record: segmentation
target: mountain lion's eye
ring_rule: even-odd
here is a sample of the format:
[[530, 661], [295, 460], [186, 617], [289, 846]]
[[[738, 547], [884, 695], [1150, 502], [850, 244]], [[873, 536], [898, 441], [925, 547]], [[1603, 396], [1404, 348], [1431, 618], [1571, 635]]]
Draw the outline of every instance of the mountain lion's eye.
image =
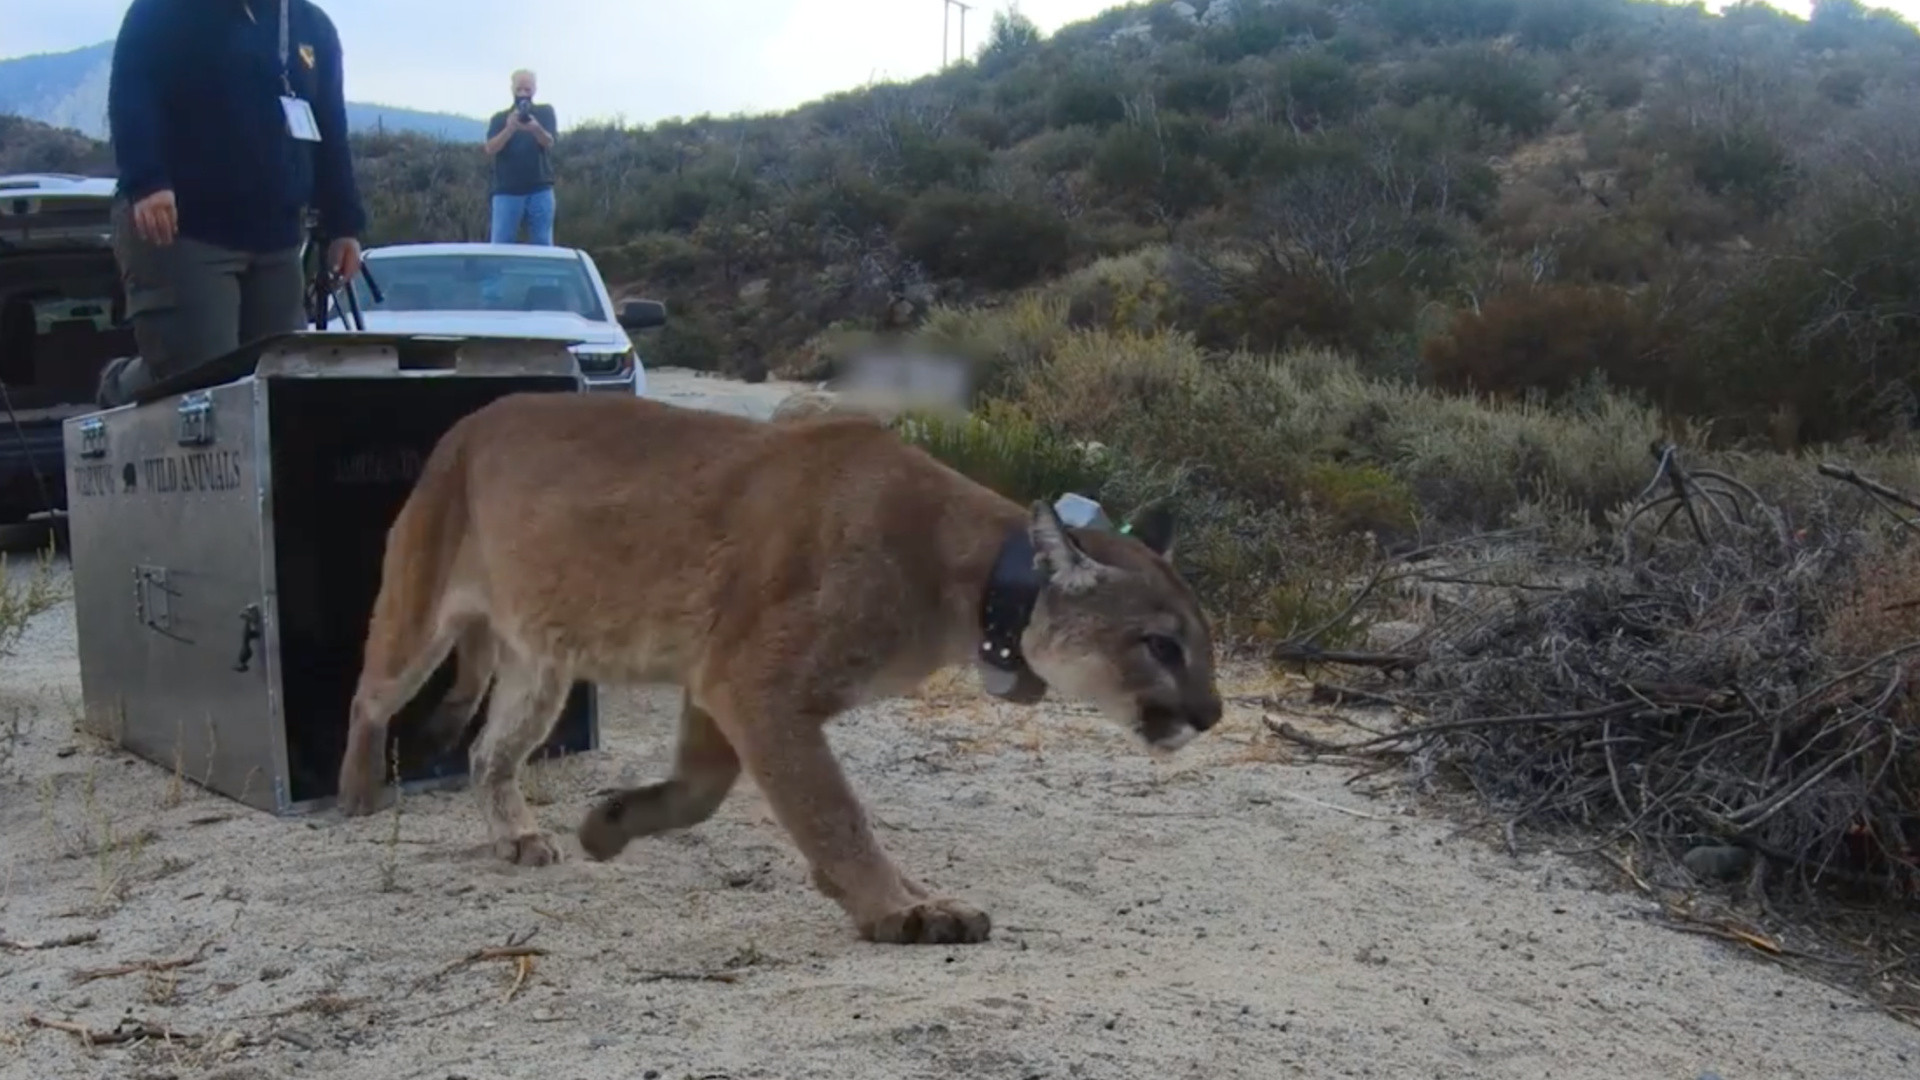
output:
[[1144, 636], [1144, 643], [1151, 656], [1160, 664], [1171, 669], [1180, 667], [1184, 660], [1184, 652], [1179, 642], [1164, 634], [1153, 633]]

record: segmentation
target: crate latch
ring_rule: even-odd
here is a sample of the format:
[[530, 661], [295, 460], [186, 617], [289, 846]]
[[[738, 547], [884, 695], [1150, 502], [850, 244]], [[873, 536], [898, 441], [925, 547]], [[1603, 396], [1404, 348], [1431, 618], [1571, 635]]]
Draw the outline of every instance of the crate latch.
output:
[[171, 591], [169, 587], [167, 569], [159, 566], [139, 565], [134, 568], [134, 596], [136, 616], [143, 625], [156, 630], [168, 631], [172, 628], [171, 611]]
[[108, 434], [105, 421], [98, 417], [83, 419], [79, 425], [81, 440], [80, 457], [85, 458], [104, 458], [107, 453]]
[[183, 396], [178, 407], [177, 418], [177, 440], [180, 445], [194, 446], [211, 444], [214, 440], [213, 421], [213, 403], [210, 393], [202, 391], [189, 393]]

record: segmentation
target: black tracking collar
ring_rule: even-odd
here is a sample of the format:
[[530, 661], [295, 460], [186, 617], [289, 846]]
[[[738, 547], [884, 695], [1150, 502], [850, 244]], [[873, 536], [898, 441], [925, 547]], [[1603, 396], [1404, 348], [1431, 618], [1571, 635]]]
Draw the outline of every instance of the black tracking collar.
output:
[[1035, 565], [1035, 551], [1027, 528], [1019, 527], [1010, 532], [1003, 543], [985, 587], [981, 609], [981, 641], [978, 659], [987, 666], [1016, 675], [1031, 675], [1021, 650], [1020, 639], [1029, 622], [1042, 586], [1042, 579]]

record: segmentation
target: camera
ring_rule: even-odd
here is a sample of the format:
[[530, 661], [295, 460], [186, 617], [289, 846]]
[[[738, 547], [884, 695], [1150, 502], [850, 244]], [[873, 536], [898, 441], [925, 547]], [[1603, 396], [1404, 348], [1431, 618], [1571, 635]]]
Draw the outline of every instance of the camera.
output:
[[531, 106], [531, 100], [527, 98], [518, 98], [515, 103], [515, 110], [519, 117], [524, 118], [530, 116]]

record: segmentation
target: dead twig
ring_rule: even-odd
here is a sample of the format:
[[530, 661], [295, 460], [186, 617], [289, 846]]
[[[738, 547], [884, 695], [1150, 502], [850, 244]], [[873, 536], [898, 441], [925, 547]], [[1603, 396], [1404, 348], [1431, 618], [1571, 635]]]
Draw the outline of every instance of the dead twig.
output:
[[505, 1002], [510, 1004], [520, 991], [533, 969], [534, 957], [529, 954], [517, 956], [515, 966], [516, 971], [514, 979], [507, 992]]
[[1331, 683], [1314, 682], [1309, 700], [1315, 704], [1367, 704], [1398, 708], [1405, 708], [1403, 703], [1389, 695]]
[[1378, 815], [1290, 792], [1279, 792], [1280, 797], [1299, 803], [1317, 807], [1360, 819], [1377, 822], [1390, 823], [1393, 819], [1389, 817]]
[[477, 964], [497, 960], [548, 956], [548, 952], [543, 948], [524, 945], [489, 947], [476, 950], [461, 959], [451, 963], [437, 973], [436, 977], [443, 977], [456, 971]]
[[110, 967], [77, 971], [71, 977], [74, 984], [84, 984], [96, 980], [120, 977], [133, 974], [161, 972], [187, 967], [199, 963], [212, 944], [206, 941], [191, 955], [172, 959], [136, 961]]
[[1289, 642], [1274, 647], [1269, 655], [1275, 662], [1333, 664], [1377, 668], [1387, 671], [1404, 671], [1413, 669], [1423, 662], [1424, 657], [1411, 654], [1379, 653], [1323, 649], [1315, 645]]
[[1855, 486], [1877, 497], [1920, 513], [1920, 499], [1873, 479], [1863, 476], [1853, 469], [1831, 463], [1822, 463], [1816, 468], [1820, 474]]
[[680, 981], [699, 982], [714, 982], [732, 984], [739, 982], [738, 974], [730, 972], [684, 972], [665, 970], [630, 971], [640, 982]]
[[[1352, 753], [1350, 747], [1358, 745], [1327, 740], [1303, 732], [1286, 721], [1268, 715], [1263, 717], [1264, 724], [1274, 735], [1318, 753], [1337, 755]], [[1362, 752], [1354, 756], [1369, 756], [1382, 753], [1405, 753], [1405, 751], [1377, 750]]]
[[29, 1026], [71, 1034], [88, 1047], [121, 1045], [150, 1040], [154, 1040], [190, 1046], [199, 1043], [200, 1037], [185, 1034], [172, 1029], [138, 1020], [124, 1020], [114, 1028], [106, 1031], [96, 1031], [78, 1023], [31, 1015], [26, 1019]]
[[22, 940], [0, 939], [0, 949], [15, 952], [27, 952], [49, 950], [97, 942], [100, 934], [96, 931], [85, 931], [72, 934], [57, 939], [37, 940]]
[[1591, 709], [1567, 712], [1479, 718], [1436, 722], [1417, 726], [1352, 743], [1326, 744], [1335, 748], [1336, 752], [1350, 753], [1384, 745], [1426, 738], [1436, 735], [1468, 730], [1523, 725], [1549, 725], [1625, 716], [1646, 708], [1641, 701], [1615, 703]]

